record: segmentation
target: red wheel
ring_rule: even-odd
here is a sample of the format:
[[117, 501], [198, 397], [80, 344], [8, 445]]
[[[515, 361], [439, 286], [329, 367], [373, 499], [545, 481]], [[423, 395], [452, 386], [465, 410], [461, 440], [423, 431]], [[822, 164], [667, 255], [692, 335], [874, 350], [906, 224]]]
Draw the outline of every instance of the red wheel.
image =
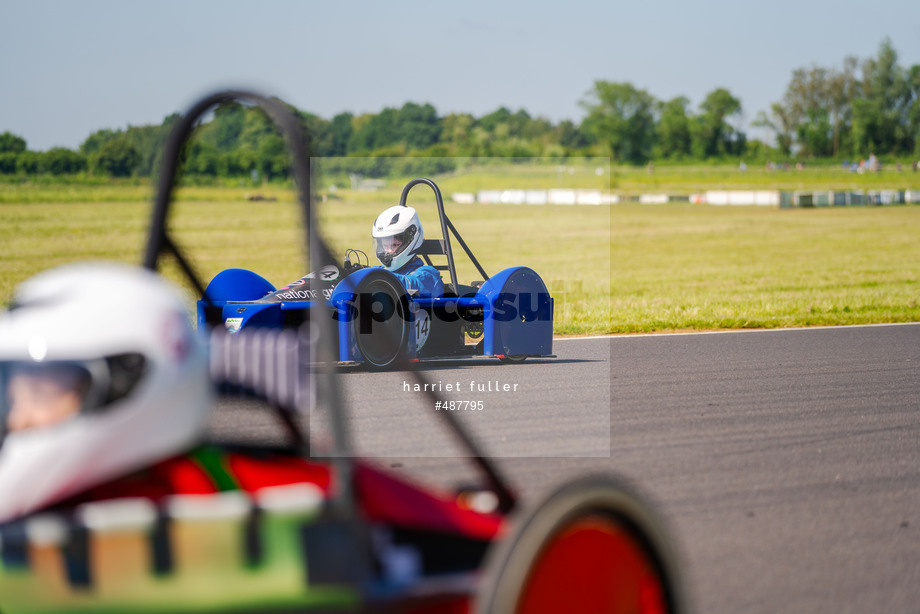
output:
[[629, 533], [609, 518], [602, 516], [589, 516], [575, 520], [550, 539], [532, 566], [517, 606], [517, 612], [521, 614], [538, 614], [546, 612], [631, 612], [651, 614], [662, 614], [666, 611], [664, 603], [664, 587], [643, 547]]
[[684, 610], [674, 555], [659, 523], [637, 497], [618, 483], [608, 478], [592, 477], [579, 480], [559, 489], [517, 523], [510, 537], [500, 544], [488, 562], [484, 589], [477, 605], [479, 612], [533, 614], [558, 612], [662, 614]]

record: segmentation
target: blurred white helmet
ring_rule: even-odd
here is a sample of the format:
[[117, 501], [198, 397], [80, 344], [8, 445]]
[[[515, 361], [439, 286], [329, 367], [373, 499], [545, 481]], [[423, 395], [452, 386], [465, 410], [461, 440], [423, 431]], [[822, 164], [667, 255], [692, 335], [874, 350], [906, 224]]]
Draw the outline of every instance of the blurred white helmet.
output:
[[372, 232], [375, 242], [374, 248], [377, 258], [387, 270], [394, 271], [399, 269], [406, 264], [414, 257], [424, 241], [423, 230], [416, 210], [412, 207], [396, 205], [387, 209], [378, 216], [373, 225]]
[[10, 309], [0, 315], [0, 522], [33, 511], [110, 479], [119, 477], [189, 448], [200, 438], [212, 399], [206, 351], [193, 330], [180, 292], [151, 271], [124, 265], [97, 263], [64, 266], [36, 275], [16, 289]]

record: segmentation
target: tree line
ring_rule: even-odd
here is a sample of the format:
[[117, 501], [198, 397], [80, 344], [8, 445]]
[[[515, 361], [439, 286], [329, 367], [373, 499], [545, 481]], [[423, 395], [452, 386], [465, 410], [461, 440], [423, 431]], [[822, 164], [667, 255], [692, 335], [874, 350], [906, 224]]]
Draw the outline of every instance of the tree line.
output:
[[[627, 82], [596, 81], [580, 103], [586, 114], [580, 124], [567, 119], [556, 123], [503, 107], [477, 118], [465, 112], [440, 115], [432, 105], [407, 102], [400, 108], [386, 108], [379, 112], [356, 115], [346, 111], [328, 119], [291, 107], [309, 137], [312, 156], [362, 158], [358, 164], [367, 176], [382, 176], [393, 170], [392, 158], [411, 158], [424, 167], [412, 172], [433, 173], [451, 169], [451, 158], [609, 156], [617, 163], [642, 164], [655, 160], [687, 161], [794, 158], [859, 158], [874, 153], [881, 156], [920, 156], [920, 65], [900, 67], [896, 51], [886, 38], [875, 57], [862, 60], [847, 56], [840, 68], [815, 66], [795, 70], [781, 100], [758, 114], [750, 126], [768, 131], [771, 139], [753, 139], [742, 129], [742, 102], [724, 87], [709, 92], [695, 110], [685, 96], [663, 101]], [[173, 114], [159, 124], [93, 132], [76, 151], [58, 147], [45, 152], [29, 151], [25, 139], [7, 132], [0, 135], [0, 174], [29, 176], [39, 174], [64, 175], [87, 174], [116, 177], [148, 177], [156, 173], [159, 153], [178, 115]], [[289, 165], [285, 143], [261, 110], [233, 102], [217, 107], [211, 120], [203, 124], [185, 153], [185, 174], [206, 177], [253, 177], [272, 179], [287, 177]], [[334, 170], [334, 162], [323, 167]]]

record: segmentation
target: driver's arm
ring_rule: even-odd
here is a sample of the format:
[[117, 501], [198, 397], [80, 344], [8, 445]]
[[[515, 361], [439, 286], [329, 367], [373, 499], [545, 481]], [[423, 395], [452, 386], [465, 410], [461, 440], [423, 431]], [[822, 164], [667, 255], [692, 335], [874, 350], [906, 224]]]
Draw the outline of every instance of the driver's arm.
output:
[[442, 296], [444, 291], [444, 287], [439, 273], [434, 267], [426, 266], [422, 266], [406, 274], [393, 273], [402, 283], [407, 290], [417, 290], [418, 296], [436, 298]]

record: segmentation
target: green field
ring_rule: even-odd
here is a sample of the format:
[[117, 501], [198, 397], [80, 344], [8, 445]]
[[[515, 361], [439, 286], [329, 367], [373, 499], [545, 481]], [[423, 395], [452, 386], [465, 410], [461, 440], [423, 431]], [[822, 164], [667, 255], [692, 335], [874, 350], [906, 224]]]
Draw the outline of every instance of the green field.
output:
[[877, 189], [920, 190], [920, 172], [912, 172], [908, 161], [899, 173], [894, 167], [884, 167], [881, 172], [852, 173], [838, 165], [806, 165], [803, 169], [769, 170], [763, 165], [752, 165], [742, 172], [737, 165], [658, 165], [651, 169], [644, 167], [608, 165], [606, 160], [576, 159], [553, 165], [521, 165], [517, 167], [473, 167], [444, 178], [439, 185], [444, 192], [498, 188], [515, 188], [514, 182], [536, 189], [565, 188], [609, 189], [614, 193], [626, 197], [647, 193], [668, 193], [678, 195], [688, 195], [712, 189], [793, 191], [800, 190], [872, 190]]
[[886, 166], [879, 172], [853, 173], [837, 165], [815, 165], [806, 162], [803, 169], [769, 170], [762, 164], [757, 165], [751, 164], [746, 171], [741, 171], [737, 166], [717, 165], [658, 165], [650, 172], [647, 168], [619, 167], [613, 169], [611, 183], [614, 190], [628, 194], [658, 191], [679, 194], [690, 194], [712, 189], [745, 189], [790, 191], [801, 190], [835, 190], [920, 189], [920, 172], [911, 172], [909, 161], [905, 160], [900, 172], [894, 167]]
[[[458, 205], [447, 201], [449, 215], [489, 274], [514, 265], [530, 265], [546, 280], [556, 300], [556, 334], [588, 334], [920, 321], [920, 206], [787, 209], [753, 207], [716, 207], [686, 204], [651, 206], [620, 204], [607, 207], [573, 206]], [[100, 186], [0, 186], [0, 303], [7, 303], [15, 285], [37, 271], [62, 263], [93, 258], [140, 263], [150, 211], [150, 186], [113, 184]], [[205, 279], [223, 268], [238, 266], [256, 270], [279, 286], [305, 273], [301, 233], [291, 191], [282, 187], [260, 189], [258, 194], [278, 200], [251, 202], [244, 195], [253, 189], [216, 187], [181, 189], [172, 225]], [[379, 192], [354, 192], [340, 187], [319, 210], [325, 233], [340, 258], [347, 247], [370, 251], [369, 229], [376, 214], [397, 201], [401, 181]], [[428, 237], [438, 236], [434, 200], [422, 185], [413, 191], [409, 202], [419, 207]], [[491, 187], [487, 172], [475, 179], [437, 178], [444, 194]], [[460, 282], [475, 279], [472, 266], [461, 266]], [[180, 277], [172, 267], [166, 275]]]

